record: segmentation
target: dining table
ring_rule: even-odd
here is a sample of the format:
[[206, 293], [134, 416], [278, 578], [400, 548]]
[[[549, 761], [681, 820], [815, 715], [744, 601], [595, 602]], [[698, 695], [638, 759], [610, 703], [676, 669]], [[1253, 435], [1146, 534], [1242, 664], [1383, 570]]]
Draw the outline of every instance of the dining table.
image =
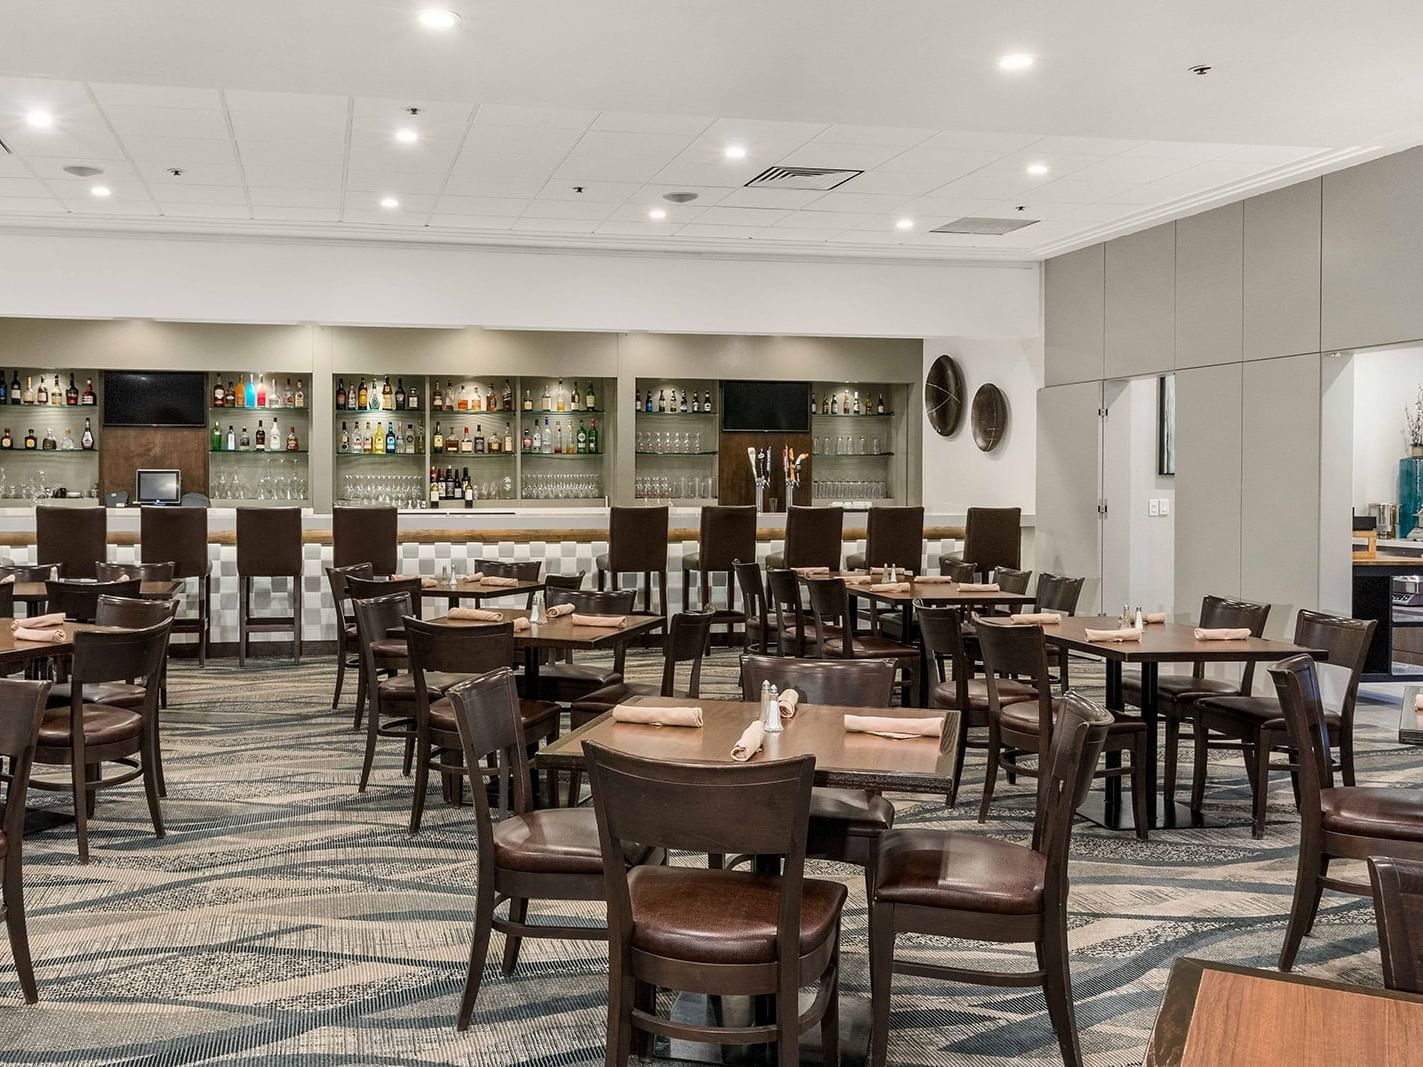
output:
[[[1205, 640], [1195, 637], [1196, 626], [1172, 623], [1144, 624], [1139, 640], [1111, 641], [1089, 639], [1087, 630], [1110, 631], [1122, 628], [1119, 618], [1099, 616], [1062, 616], [1058, 623], [1043, 626], [1045, 642], [1073, 653], [1105, 660], [1106, 706], [1113, 711], [1124, 711], [1122, 680], [1124, 664], [1138, 664], [1141, 671], [1141, 700], [1140, 715], [1146, 730], [1146, 758], [1143, 773], [1149, 826], [1155, 828], [1159, 823], [1157, 768], [1160, 741], [1157, 684], [1160, 664], [1274, 662], [1297, 654], [1322, 655], [1320, 650], [1307, 649], [1289, 642], [1252, 637], [1233, 640]], [[1093, 822], [1111, 829], [1135, 829], [1129, 807], [1120, 803], [1121, 778], [1110, 779], [1104, 798], [1093, 798], [1079, 811]], [[1176, 825], [1177, 811], [1169, 812], [1172, 825]], [[1120, 760], [1119, 752], [1108, 755]]]
[[[15, 602], [26, 604], [28, 609], [43, 604], [48, 600], [48, 591], [45, 582], [15, 582], [13, 596]], [[183, 589], [183, 581], [176, 579], [154, 581], [144, 580], [140, 585], [139, 596], [145, 599], [163, 599], [175, 596]]]
[[452, 606], [464, 601], [471, 601], [477, 605], [486, 600], [502, 597], [522, 595], [526, 597], [545, 588], [545, 583], [541, 580], [516, 579], [514, 585], [492, 584], [485, 581], [469, 581], [464, 578], [456, 578], [453, 582], [447, 581], [433, 585], [423, 584], [420, 593], [422, 600], [445, 600]]
[[1149, 1040], [1143, 1067], [1337, 1067], [1342, 1064], [1397, 1067], [1418, 1063], [1423, 1043], [1423, 996], [1181, 956], [1173, 963], [1160, 1009]]

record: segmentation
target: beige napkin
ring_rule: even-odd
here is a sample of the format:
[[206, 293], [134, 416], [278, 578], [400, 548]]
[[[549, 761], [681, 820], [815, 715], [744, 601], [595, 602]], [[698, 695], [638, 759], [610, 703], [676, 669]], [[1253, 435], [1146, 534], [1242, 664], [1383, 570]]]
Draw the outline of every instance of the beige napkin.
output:
[[1168, 614], [1165, 612], [1150, 612], [1143, 615], [1143, 620], [1145, 624], [1165, 624], [1168, 620]]
[[62, 626], [65, 621], [65, 615], [61, 612], [55, 612], [19, 620], [12, 620], [12, 632], [16, 632], [22, 628], [38, 630]]
[[14, 638], [21, 641], [42, 642], [62, 642], [67, 640], [67, 633], [62, 627], [36, 628], [20, 626], [13, 631]]
[[925, 718], [900, 718], [873, 716], [846, 715], [844, 721], [846, 732], [867, 733], [893, 739], [906, 739], [916, 737], [940, 737], [942, 733], [943, 717]]
[[3, 578], [0, 578], [0, 584], [13, 584], [16, 580], [14, 573], [5, 575]]
[[514, 619], [512, 624], [514, 632], [521, 632], [529, 630], [531, 626], [529, 619], [521, 616]]
[[[887, 569], [883, 567], [872, 567], [868, 569], [871, 575], [882, 575], [886, 573]], [[899, 568], [899, 574], [903, 575], [907, 578], [913, 578], [912, 572], [903, 568]]]
[[950, 584], [954, 581], [951, 576], [941, 575], [922, 575], [914, 579], [915, 582], [921, 584]]
[[868, 585], [872, 580], [869, 575], [851, 575], [845, 577], [844, 581], [847, 586], [853, 586]]
[[793, 568], [795, 573], [803, 577], [827, 577], [831, 571], [828, 566], [806, 566], [802, 567]]
[[1009, 616], [1012, 623], [1019, 624], [1030, 624], [1053, 625], [1060, 624], [1062, 617], [1060, 613], [1054, 612], [1027, 612], [1025, 613], [1014, 613]]
[[910, 583], [906, 582], [897, 582], [895, 583], [879, 583], [868, 586], [869, 591], [880, 592], [910, 592], [912, 587]]
[[462, 584], [476, 584], [482, 582], [485, 577], [483, 572], [475, 572], [462, 576], [457, 580]]
[[1131, 628], [1104, 630], [1098, 630], [1087, 628], [1084, 632], [1087, 640], [1091, 642], [1114, 643], [1133, 642], [1142, 640], [1142, 630]]
[[120, 574], [115, 578], [110, 580], [115, 581], [122, 581], [124, 582], [132, 580], [131, 576], [125, 572]]
[[612, 708], [612, 719], [617, 722], [645, 724], [657, 726], [690, 727], [703, 727], [703, 714], [701, 707], [671, 707], [642, 704], [633, 705], [619, 704]]
[[449, 618], [458, 620], [488, 622], [503, 622], [503, 612], [479, 608], [471, 608], [455, 606], [449, 609], [447, 614]]
[[575, 612], [571, 616], [572, 625], [607, 628], [621, 628], [625, 626], [627, 617], [620, 615], [615, 616], [611, 615], [579, 614]]
[[571, 614], [574, 609], [572, 604], [559, 604], [547, 608], [545, 614], [550, 619], [556, 618], [566, 614]]
[[1224, 641], [1249, 639], [1252, 635], [1248, 628], [1203, 628], [1197, 627], [1194, 632], [1195, 639], [1199, 641]]
[[789, 688], [779, 693], [778, 701], [781, 717], [786, 720], [794, 718], [800, 698], [798, 692], [793, 688]]
[[1423, 711], [1423, 693], [1420, 693], [1415, 696], [1415, 709], [1418, 710]]
[[731, 757], [738, 762], [745, 762], [751, 759], [762, 747], [764, 741], [765, 731], [760, 721], [755, 721], [748, 726], [731, 750]]
[[482, 584], [489, 586], [508, 587], [513, 587], [519, 585], [519, 580], [513, 577], [499, 576], [494, 576], [484, 576], [480, 579]]
[[438, 587], [439, 583], [437, 579], [433, 576], [420, 576], [420, 585], [422, 589], [432, 589]]
[[998, 583], [958, 583], [958, 591], [962, 593], [996, 593], [1001, 591]]

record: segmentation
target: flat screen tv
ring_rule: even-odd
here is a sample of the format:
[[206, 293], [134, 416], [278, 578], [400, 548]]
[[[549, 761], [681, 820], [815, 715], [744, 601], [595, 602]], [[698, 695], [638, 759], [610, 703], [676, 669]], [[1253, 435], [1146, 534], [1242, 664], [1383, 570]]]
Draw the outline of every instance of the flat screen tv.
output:
[[109, 426], [206, 426], [207, 389], [206, 377], [202, 372], [106, 372], [104, 383], [104, 425]]
[[810, 383], [777, 381], [724, 381], [722, 385], [722, 429], [728, 431], [765, 432], [808, 432], [810, 428]]

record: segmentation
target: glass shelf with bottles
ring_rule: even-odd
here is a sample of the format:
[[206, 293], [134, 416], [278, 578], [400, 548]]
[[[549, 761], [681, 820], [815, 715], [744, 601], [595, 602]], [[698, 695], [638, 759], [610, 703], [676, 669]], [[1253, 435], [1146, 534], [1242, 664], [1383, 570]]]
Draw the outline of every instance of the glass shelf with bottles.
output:
[[308, 405], [305, 379], [299, 376], [284, 376], [274, 373], [270, 375], [260, 372], [216, 372], [209, 376], [209, 410], [233, 413], [283, 411], [290, 417], [308, 415]]
[[537, 418], [524, 426], [519, 444], [521, 453], [525, 458], [582, 457], [597, 457], [603, 454], [601, 433], [595, 418], [586, 420], [573, 416], [550, 415], [543, 417], [542, 425]]
[[402, 376], [371, 376], [369, 383], [363, 375], [348, 382], [344, 376], [338, 377], [334, 389], [334, 411], [335, 415], [383, 415], [398, 414], [403, 419], [421, 418], [424, 414], [422, 387], [423, 383], [419, 377], [412, 377], [408, 387]]
[[713, 402], [711, 384], [706, 382], [687, 383], [683, 383], [680, 388], [662, 383], [655, 384], [640, 380], [636, 385], [634, 397], [634, 409], [637, 414], [645, 416], [712, 416], [716, 414]]
[[[85, 376], [83, 388], [78, 385], [75, 372], [68, 372], [68, 387], [62, 386], [59, 372], [30, 368], [15, 368], [7, 386], [4, 371], [0, 369], [0, 405], [30, 408], [41, 407], [54, 409], [73, 408], [97, 408], [98, 398], [92, 376]], [[23, 383], [20, 376], [23, 370], [24, 376]]]
[[575, 471], [561, 474], [545, 473], [524, 474], [521, 487], [521, 499], [527, 501], [552, 501], [575, 502], [602, 501], [606, 499], [602, 477], [597, 473], [589, 471]]
[[81, 456], [98, 454], [98, 442], [92, 428], [91, 417], [85, 416], [83, 429], [76, 440], [72, 427], [65, 425], [57, 437], [52, 427], [46, 426], [41, 434], [37, 434], [35, 428], [28, 428], [24, 436], [15, 436], [7, 426], [0, 433], [0, 455], [29, 454], [44, 456], [66, 455]]
[[284, 432], [274, 414], [268, 427], [265, 413], [256, 419], [255, 426], [250, 425], [251, 420], [238, 420], [242, 425], [230, 421], [224, 431], [221, 418], [215, 420], [209, 434], [209, 454], [253, 455], [306, 454], [302, 439], [295, 425], [288, 423]]
[[601, 403], [605, 384], [602, 379], [570, 379], [571, 385], [566, 389], [564, 379], [529, 378], [521, 380], [522, 394], [519, 400], [518, 414], [522, 417], [592, 416], [606, 413]]
[[405, 417], [398, 419], [341, 420], [335, 431], [335, 450], [338, 458], [350, 456], [378, 456], [392, 458], [421, 458], [425, 452], [425, 437], [423, 424], [408, 416], [412, 413], [402, 413]]
[[457, 466], [433, 466], [430, 471], [427, 502], [423, 505], [431, 509], [453, 510], [459, 508], [471, 508], [515, 500], [515, 481], [511, 475], [486, 476], [471, 472], [465, 461], [471, 457], [457, 457]]
[[891, 418], [894, 413], [885, 398], [886, 388], [882, 386], [858, 384], [830, 385], [818, 382], [818, 388], [811, 392], [810, 414], [817, 417], [864, 418]]

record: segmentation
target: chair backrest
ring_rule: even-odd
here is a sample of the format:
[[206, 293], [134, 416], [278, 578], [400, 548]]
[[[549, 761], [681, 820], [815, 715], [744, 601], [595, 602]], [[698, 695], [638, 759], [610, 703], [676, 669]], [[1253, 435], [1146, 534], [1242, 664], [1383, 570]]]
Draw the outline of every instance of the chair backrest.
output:
[[1325, 652], [1324, 662], [1348, 674], [1339, 709], [1344, 736], [1349, 737], [1352, 732], [1358, 688], [1377, 620], [1361, 620], [1301, 608], [1297, 615], [1293, 641], [1297, 646]]
[[1384, 856], [1371, 856], [1368, 860], [1381, 953], [1385, 989], [1423, 994], [1423, 862]]
[[[835, 627], [843, 625], [848, 617], [848, 596], [844, 580], [840, 578], [810, 578], [806, 583], [811, 614], [815, 623], [817, 651], [820, 656], [826, 656], [826, 640]], [[841, 641], [841, 655], [848, 659], [854, 656], [853, 644], [847, 637]]]
[[963, 559], [975, 565], [980, 573], [987, 574], [1001, 566], [1016, 568], [1020, 566], [1021, 554], [1021, 509], [970, 507], [967, 511]]
[[238, 507], [236, 511], [236, 570], [239, 577], [296, 577], [302, 574], [302, 546], [301, 509], [292, 507]]
[[784, 567], [791, 568], [810, 566], [823, 566], [833, 569], [840, 567], [843, 538], [843, 525], [844, 511], [843, 507], [789, 505], [786, 518], [784, 552]]
[[176, 565], [173, 561], [120, 563], [95, 561], [95, 575], [98, 581], [117, 581], [135, 577], [142, 581], [151, 582], [172, 581], [175, 576]]
[[806, 651], [806, 633], [805, 616], [798, 575], [789, 568], [768, 568], [766, 572], [767, 588], [770, 608], [774, 610], [778, 635], [777, 647], [782, 655], [792, 654], [802, 658]]
[[0, 825], [5, 833], [8, 863], [17, 863], [24, 836], [25, 804], [39, 728], [45, 711], [52, 682], [0, 678], [0, 756], [9, 758], [9, 773], [0, 777], [7, 784], [3, 804], [0, 808]]
[[924, 555], [923, 534], [925, 509], [921, 506], [872, 506], [868, 511], [866, 545], [866, 564], [875, 567], [891, 564], [908, 569], [917, 574], [922, 573]]
[[63, 613], [67, 619], [82, 622], [94, 622], [97, 616], [98, 600], [102, 596], [129, 598], [138, 598], [141, 590], [141, 580], [135, 577], [125, 581], [107, 581], [60, 579], [52, 579], [46, 583], [46, 600], [50, 611]]
[[[589, 742], [583, 748], [595, 805], [607, 892], [610, 951], [619, 953], [632, 934], [632, 919], [625, 854], [632, 845], [715, 854], [783, 857], [782, 875], [778, 883], [777, 957], [786, 966], [797, 966], [801, 925], [801, 905], [809, 805], [814, 769], [814, 756], [732, 765], [689, 764], [632, 756]], [[754, 879], [764, 877], [746, 872], [742, 877]]]
[[1322, 822], [1321, 790], [1334, 786], [1333, 760], [1328, 729], [1314, 661], [1310, 656], [1302, 654], [1287, 658], [1269, 667], [1290, 740], [1297, 755], [1292, 765], [1296, 770], [1302, 834], [1301, 850], [1312, 840], [1317, 842]]
[[609, 514], [609, 569], [615, 573], [646, 572], [662, 572], [666, 570], [669, 527], [669, 508], [665, 506], [613, 506]]
[[206, 576], [210, 569], [208, 537], [208, 511], [204, 506], [145, 506], [140, 509], [140, 558], [145, 561], [173, 561], [175, 565], [174, 577], [181, 579]]
[[664, 664], [660, 695], [675, 696], [675, 677], [677, 664], [690, 661], [692, 665], [687, 696], [695, 697], [700, 695], [700, 675], [704, 653], [707, 647], [715, 612], [675, 613], [669, 622], [664, 643]]
[[345, 579], [346, 592], [352, 601], [380, 597], [392, 594], [403, 593], [410, 595], [412, 603], [420, 604], [421, 592], [421, 582], [419, 577], [386, 578], [364, 577], [354, 574], [348, 574]]
[[890, 706], [896, 675], [895, 661], [887, 658], [850, 660], [828, 659], [809, 659], [764, 655], [742, 655], [741, 662], [742, 699], [749, 701], [759, 701], [762, 683], [769, 681], [780, 689], [794, 688], [803, 702], [811, 704], [879, 708]]
[[[72, 711], [77, 716], [83, 704], [82, 686], [138, 678], [150, 679], [159, 676], [166, 653], [172, 622], [171, 617], [151, 626], [118, 632], [82, 631], [73, 634], [75, 649], [71, 667]], [[156, 708], [158, 686], [148, 686], [145, 707]]]
[[208, 508], [211, 504], [211, 499], [207, 494], [189, 491], [182, 493], [180, 500], [180, 506], [189, 507]]
[[14, 618], [14, 580], [0, 582], [0, 618]]
[[1081, 577], [1060, 576], [1045, 572], [1039, 575], [1035, 592], [1035, 601], [1037, 609], [1043, 611], [1053, 611], [1070, 616], [1075, 614], [1085, 580]]
[[539, 581], [542, 572], [543, 560], [524, 560], [478, 559], [470, 562], [467, 567], [470, 573], [481, 572], [487, 575], [503, 577], [510, 577], [523, 581]]
[[586, 573], [581, 570], [572, 575], [550, 574], [544, 577], [545, 589], [550, 590], [554, 589], [577, 590], [581, 589]]
[[[1261, 604], [1238, 599], [1207, 594], [1203, 597], [1199, 625], [1204, 628], [1248, 628], [1254, 637], [1261, 637], [1270, 611], [1270, 604]], [[1251, 693], [1255, 665], [1253, 661], [1245, 664], [1241, 676], [1241, 693]], [[1203, 677], [1205, 670], [1205, 662], [1198, 661], [1193, 664], [1193, 677]]]
[[1053, 703], [1045, 640], [1042, 626], [1037, 624], [1014, 624], [1005, 619], [997, 620], [975, 615], [976, 632], [979, 641], [986, 683], [990, 717], [996, 716], [1000, 706], [998, 680], [1015, 676], [1031, 684], [1038, 694], [1039, 733], [1045, 744], [1053, 732]]
[[[731, 567], [737, 584], [741, 591], [745, 615], [748, 623], [753, 620], [758, 624], [762, 648], [770, 648], [770, 641], [768, 631], [768, 606], [765, 588], [760, 567], [753, 559], [750, 563], [738, 560], [733, 560]], [[751, 629], [749, 624], [745, 634], [749, 644], [751, 638]]]
[[1034, 847], [1046, 857], [1045, 892], [1049, 906], [1060, 909], [1065, 905], [1068, 882], [1067, 873], [1070, 838], [1077, 810], [1087, 798], [1113, 717], [1108, 711], [1075, 690], [1071, 690], [1062, 698], [1057, 725], [1042, 761], [1044, 770], [1039, 781], [1039, 797], [1034, 829]]
[[524, 814], [530, 810], [529, 769], [515, 677], [509, 665], [505, 664], [489, 672], [459, 683], [446, 692], [451, 701], [464, 755], [464, 764], [471, 781], [480, 879], [492, 885], [494, 865], [493, 816], [486, 784], [486, 778], [496, 777], [499, 783], [500, 814]]
[[513, 624], [508, 622], [483, 625], [445, 625], [425, 622], [412, 615], [403, 619], [410, 667], [416, 692], [417, 719], [423, 727], [431, 696], [424, 675], [428, 671], [468, 674], [482, 674], [510, 665], [514, 654]]
[[95, 620], [96, 624], [137, 629], [147, 628], [175, 618], [179, 607], [178, 599], [152, 599], [102, 595], [98, 598]]
[[325, 567], [325, 573], [334, 606], [342, 623], [346, 623], [351, 617], [349, 611], [349, 591], [347, 587], [347, 579], [351, 577], [370, 579], [374, 574], [373, 566], [368, 561], [343, 567]]
[[971, 583], [977, 581], [977, 569], [973, 563], [947, 556], [940, 556], [940, 573], [956, 582], [967, 582]]
[[1026, 594], [1032, 577], [1032, 572], [1009, 567], [996, 567], [993, 573], [993, 579], [1003, 592]]
[[393, 506], [335, 506], [333, 510], [333, 566], [342, 567], [362, 562], [371, 562], [374, 573], [382, 575], [395, 574], [398, 570], [398, 510]]
[[42, 583], [59, 576], [59, 568], [57, 564], [46, 564], [28, 565], [12, 564], [0, 566], [0, 577], [12, 575], [17, 583]]
[[399, 591], [379, 596], [363, 598], [353, 596], [352, 602], [362, 663], [366, 678], [371, 679], [371, 690], [378, 700], [378, 688], [373, 681], [381, 676], [378, 672], [379, 664], [373, 650], [373, 642], [387, 638], [390, 631], [403, 629], [405, 618], [414, 615], [412, 594], [408, 591]]
[[963, 636], [962, 618], [958, 608], [951, 605], [931, 605], [916, 599], [914, 608], [925, 650], [932, 659], [938, 683], [946, 681], [945, 660], [950, 665], [958, 697], [954, 706], [963, 709], [969, 708], [968, 691], [970, 668]]
[[546, 607], [570, 603], [578, 613], [601, 614], [627, 614], [633, 610], [637, 593], [635, 588], [606, 591], [556, 588], [546, 588], [545, 597]]
[[99, 506], [80, 507], [41, 506], [36, 508], [36, 562], [59, 564], [61, 576], [69, 578], [94, 578], [94, 560], [107, 558], [107, 540], [106, 529], [107, 509]]
[[757, 513], [754, 505], [736, 506], [704, 506], [701, 511], [699, 542], [700, 567], [704, 571], [729, 571], [737, 560], [755, 559], [756, 550]]

